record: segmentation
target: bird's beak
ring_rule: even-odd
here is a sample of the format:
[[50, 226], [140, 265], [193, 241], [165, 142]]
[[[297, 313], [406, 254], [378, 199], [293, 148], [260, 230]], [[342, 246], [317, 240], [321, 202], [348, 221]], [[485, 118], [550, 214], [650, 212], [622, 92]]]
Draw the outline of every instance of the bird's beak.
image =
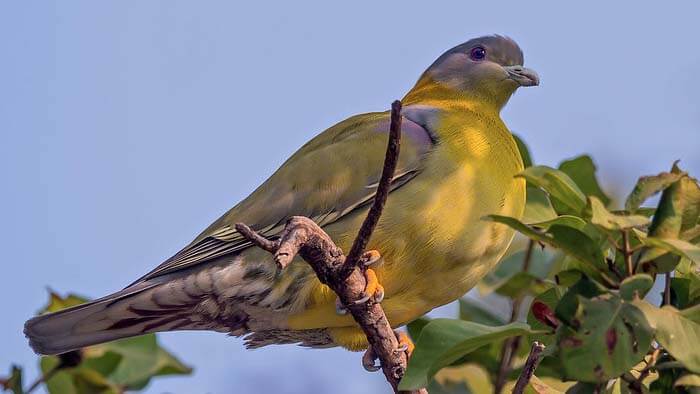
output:
[[505, 66], [503, 67], [508, 74], [508, 78], [516, 82], [521, 86], [535, 86], [539, 85], [539, 77], [535, 71], [522, 66], [517, 65], [515, 66]]

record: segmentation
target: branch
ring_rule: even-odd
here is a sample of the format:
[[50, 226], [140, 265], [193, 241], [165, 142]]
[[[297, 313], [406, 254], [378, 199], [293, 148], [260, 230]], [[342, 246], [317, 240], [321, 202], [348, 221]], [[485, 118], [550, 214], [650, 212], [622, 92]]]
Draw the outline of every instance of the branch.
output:
[[667, 272], [665, 275], [664, 290], [663, 295], [662, 306], [667, 305], [671, 305], [671, 272]]
[[542, 352], [544, 351], [545, 345], [537, 341], [535, 341], [532, 346], [525, 364], [512, 391], [513, 394], [522, 394], [527, 386], [535, 371], [541, 359]]
[[[494, 393], [499, 394], [501, 393], [507, 381], [508, 375], [512, 368], [512, 364], [514, 357], [517, 352], [520, 345], [521, 336], [507, 338], [504, 342], [501, 350], [499, 366], [494, 387]], [[510, 322], [514, 322], [518, 320], [523, 302], [522, 294], [513, 300]], [[534, 242], [531, 238], [526, 249], [522, 267], [522, 272], [528, 272], [531, 260], [534, 246]]]
[[[401, 102], [395, 101], [392, 105], [389, 139], [382, 174], [373, 203], [346, 258], [343, 252], [323, 230], [309, 218], [297, 216], [291, 217], [287, 222], [278, 241], [272, 241], [264, 238], [244, 224], [240, 223], [236, 224], [237, 231], [257, 246], [273, 254], [276, 262], [282, 269], [291, 263], [295, 256], [299, 255], [313, 268], [320, 282], [328, 286], [337, 294], [340, 301], [352, 315], [367, 337], [369, 347], [366, 357], [379, 359], [384, 375], [394, 391], [398, 393], [398, 385], [405, 372], [408, 358], [406, 352], [400, 348], [398, 340], [380, 304], [364, 294], [367, 281], [365, 274], [369, 260], [376, 260], [376, 254], [363, 252], [378, 222], [390, 190], [392, 178], [398, 161], [401, 127]], [[415, 393], [428, 393], [423, 388]]]
[[627, 276], [632, 276], [635, 271], [635, 267], [632, 261], [632, 253], [630, 245], [628, 230], [622, 230], [623, 249], [622, 250], [626, 268], [627, 272]]
[[81, 350], [76, 350], [58, 355], [59, 363], [44, 373], [35, 380], [24, 393], [29, 394], [39, 387], [39, 385], [46, 382], [54, 376], [54, 374], [63, 369], [78, 366], [82, 362], [83, 358]]

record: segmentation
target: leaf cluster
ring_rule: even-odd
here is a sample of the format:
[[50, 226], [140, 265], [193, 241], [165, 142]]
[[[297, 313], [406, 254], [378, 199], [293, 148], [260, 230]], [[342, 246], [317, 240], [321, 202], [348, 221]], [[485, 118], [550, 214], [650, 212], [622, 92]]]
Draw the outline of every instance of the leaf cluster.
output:
[[[36, 384], [44, 384], [47, 392], [51, 394], [119, 394], [128, 391], [139, 391], [146, 387], [153, 378], [168, 375], [183, 375], [190, 374], [192, 369], [184, 364], [158, 344], [155, 334], [149, 334], [138, 337], [123, 339], [99, 345], [92, 346], [57, 356], [42, 356], [39, 361], [42, 376]], [[71, 294], [63, 298], [51, 290], [49, 301], [40, 313], [52, 312], [84, 303], [87, 299]], [[8, 390], [15, 394], [23, 394], [34, 389], [36, 385], [25, 390], [22, 381], [22, 369], [18, 366], [13, 366], [9, 378], [0, 380], [3, 390]]]
[[[647, 393], [700, 392], [700, 189], [698, 182], [674, 163], [670, 171], [640, 178], [625, 200], [623, 209], [611, 209], [613, 201], [598, 183], [594, 162], [586, 155], [562, 162], [557, 168], [530, 164], [519, 176], [527, 181], [527, 205], [523, 218], [491, 215], [484, 219], [512, 228], [528, 240], [524, 248], [512, 253], [477, 286], [481, 296], [506, 298], [514, 307], [509, 320], [482, 301], [469, 296], [461, 300], [459, 320], [422, 318], [408, 326], [417, 345], [401, 385], [405, 389], [427, 386], [434, 392], [446, 393], [491, 392], [500, 390], [498, 381], [506, 379], [505, 391], [517, 378], [531, 342], [536, 340], [546, 344], [545, 356], [526, 390], [535, 393]], [[655, 207], [642, 205], [659, 192], [661, 196]], [[515, 355], [504, 362], [505, 348], [515, 348]], [[524, 143], [518, 142], [524, 156], [532, 164]]]

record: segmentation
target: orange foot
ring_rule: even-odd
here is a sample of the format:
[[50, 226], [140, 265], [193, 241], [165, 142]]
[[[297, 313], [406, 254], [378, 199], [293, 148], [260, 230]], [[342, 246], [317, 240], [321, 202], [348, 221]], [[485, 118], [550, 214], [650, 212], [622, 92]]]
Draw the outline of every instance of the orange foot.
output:
[[[415, 346], [406, 332], [394, 331], [398, 341], [398, 347], [393, 351], [398, 353], [405, 352], [409, 360], [412, 353], [415, 348]], [[373, 372], [382, 369], [380, 365], [375, 364], [377, 357], [376, 353], [370, 345], [363, 355], [362, 360], [363, 367], [368, 371]]]
[[[365, 269], [366, 284], [363, 297], [360, 299], [353, 302], [356, 304], [361, 304], [365, 303], [371, 299], [377, 303], [381, 303], [385, 294], [383, 286], [379, 282], [375, 271], [369, 267]], [[360, 263], [365, 267], [372, 266], [381, 260], [381, 256], [378, 251], [372, 250], [364, 253], [360, 259]], [[336, 312], [341, 315], [345, 315], [348, 311], [338, 298], [336, 298]]]
[[399, 343], [399, 347], [395, 350], [398, 352], [403, 351], [401, 352], [406, 352], [408, 358], [410, 358], [415, 348], [415, 346], [413, 342], [407, 333], [403, 332], [395, 331]]

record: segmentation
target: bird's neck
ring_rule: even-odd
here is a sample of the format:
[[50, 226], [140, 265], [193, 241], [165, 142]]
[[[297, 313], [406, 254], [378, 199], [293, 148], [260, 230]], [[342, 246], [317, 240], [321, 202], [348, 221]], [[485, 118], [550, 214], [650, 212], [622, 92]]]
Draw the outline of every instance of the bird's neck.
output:
[[405, 106], [414, 104], [445, 108], [462, 109], [485, 114], [486, 113], [498, 115], [505, 102], [501, 102], [502, 100], [468, 91], [455, 88], [445, 83], [437, 81], [426, 73], [418, 80], [416, 84], [406, 95], [402, 100], [402, 104]]

